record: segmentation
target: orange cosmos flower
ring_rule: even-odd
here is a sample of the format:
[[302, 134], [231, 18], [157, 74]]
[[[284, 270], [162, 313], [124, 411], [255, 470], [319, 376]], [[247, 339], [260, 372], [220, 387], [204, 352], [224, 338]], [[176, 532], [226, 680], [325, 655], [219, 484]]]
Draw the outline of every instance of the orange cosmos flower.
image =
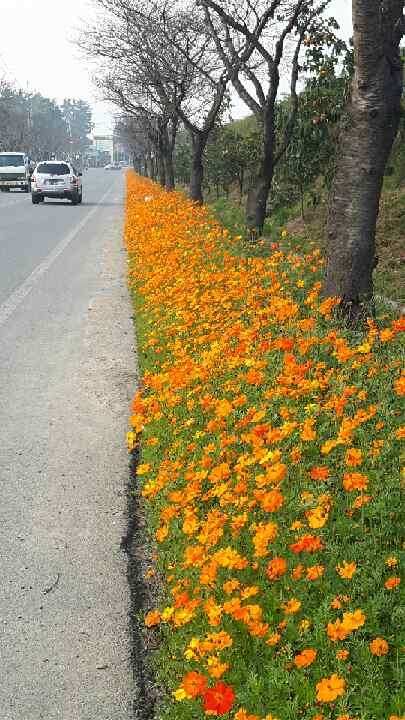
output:
[[312, 428], [316, 421], [313, 419], [307, 419], [302, 425], [302, 429], [300, 434], [300, 438], [304, 441], [312, 441], [316, 439], [316, 431]]
[[260, 720], [259, 716], [255, 715], [248, 714], [245, 709], [241, 708], [234, 716], [234, 720]]
[[246, 375], [246, 382], [251, 385], [255, 385], [258, 386], [262, 384], [264, 380], [264, 374], [260, 371], [253, 368], [250, 368], [250, 369]]
[[224, 399], [217, 403], [215, 411], [217, 417], [222, 418], [227, 417], [233, 410], [232, 404], [228, 401], [228, 400]]
[[166, 538], [169, 532], [168, 526], [164, 525], [162, 526], [156, 530], [155, 536], [158, 542], [163, 542]]
[[365, 505], [371, 502], [373, 498], [369, 495], [360, 495], [354, 500], [353, 505], [352, 504], [353, 509], [359, 509]]
[[317, 702], [328, 703], [332, 702], [345, 693], [346, 687], [346, 681], [334, 673], [328, 678], [324, 678], [316, 685], [317, 693]]
[[234, 704], [235, 694], [231, 686], [230, 686], [220, 681], [212, 688], [210, 688], [203, 693], [204, 711], [218, 715], [223, 715], [229, 712]]
[[353, 472], [351, 473], [345, 473], [343, 479], [343, 486], [346, 491], [350, 492], [356, 490], [363, 490], [367, 489], [368, 484], [368, 480], [367, 476], [357, 472]]
[[275, 512], [282, 507], [284, 502], [284, 498], [278, 488], [276, 488], [268, 492], [262, 494], [260, 498], [260, 504], [262, 508], [265, 512]]
[[293, 570], [291, 574], [291, 577], [295, 580], [300, 580], [303, 574], [304, 570], [304, 566], [302, 564], [298, 564]]
[[296, 554], [303, 552], [314, 553], [325, 548], [320, 538], [316, 536], [309, 534], [304, 534], [297, 542], [290, 545], [290, 549]]
[[389, 646], [386, 640], [380, 637], [376, 637], [369, 645], [369, 647], [372, 654], [376, 656], [383, 656], [387, 654], [389, 650]]
[[347, 628], [351, 630], [355, 630], [364, 625], [366, 618], [364, 614], [361, 609], [357, 609], [353, 612], [346, 612], [343, 614], [343, 618], [342, 622]]
[[321, 578], [323, 576], [324, 572], [324, 566], [320, 565], [315, 565], [308, 568], [307, 567], [306, 576], [307, 580], [314, 581]]
[[321, 481], [325, 481], [329, 478], [330, 474], [329, 469], [327, 466], [315, 466], [311, 469], [310, 474], [310, 476], [312, 480]]
[[229, 668], [229, 663], [221, 663], [217, 656], [212, 656], [207, 659], [207, 669], [210, 676], [218, 680]]
[[270, 646], [274, 646], [278, 644], [281, 638], [281, 634], [279, 633], [275, 633], [271, 635], [270, 635], [268, 639], [266, 640], [266, 644]]
[[230, 594], [240, 587], [240, 582], [237, 580], [229, 580], [224, 583], [222, 587], [223, 587], [223, 589], [226, 594]]
[[400, 577], [390, 577], [384, 584], [386, 589], [387, 589], [391, 590], [395, 588], [399, 585], [401, 581]]
[[152, 627], [160, 623], [161, 615], [158, 610], [153, 610], [155, 611], [150, 611], [146, 616], [144, 621], [147, 628], [148, 627]]
[[302, 455], [300, 448], [296, 447], [291, 450], [290, 454], [291, 460], [293, 464], [297, 464], [300, 462]]
[[285, 478], [287, 471], [287, 466], [283, 463], [277, 462], [269, 467], [266, 471], [266, 478], [267, 482], [271, 484], [275, 484], [281, 482]]
[[189, 697], [195, 698], [203, 693], [206, 689], [207, 684], [207, 680], [205, 676], [195, 671], [191, 671], [185, 675], [182, 681], [181, 685], [184, 690]]
[[401, 397], [405, 396], [405, 372], [403, 372], [401, 376], [395, 381], [394, 386], [396, 394], [400, 397]]
[[317, 651], [313, 649], [309, 648], [304, 650], [299, 654], [294, 657], [294, 664], [299, 668], [307, 667], [311, 665], [315, 660], [317, 655]]
[[220, 482], [229, 478], [231, 473], [229, 463], [221, 463], [221, 464], [213, 468], [209, 475], [210, 482], [215, 483]]
[[265, 557], [268, 553], [268, 545], [271, 541], [275, 539], [277, 535], [277, 524], [270, 522], [268, 523], [262, 523], [256, 528], [255, 533], [252, 539], [255, 549], [255, 557]]
[[353, 467], [359, 466], [361, 464], [363, 459], [361, 450], [354, 448], [349, 448], [345, 454], [345, 461], [346, 465]]
[[278, 579], [286, 573], [287, 568], [287, 564], [284, 558], [280, 557], [275, 557], [268, 563], [266, 573], [268, 578], [273, 581]]
[[328, 623], [327, 628], [327, 632], [329, 639], [333, 642], [343, 640], [353, 631], [364, 625], [365, 621], [365, 614], [359, 609], [352, 613], [348, 612], [344, 612], [342, 620], [338, 619], [333, 623]]
[[349, 651], [344, 649], [342, 649], [338, 651], [337, 650], [336, 657], [339, 660], [346, 661], [349, 656]]

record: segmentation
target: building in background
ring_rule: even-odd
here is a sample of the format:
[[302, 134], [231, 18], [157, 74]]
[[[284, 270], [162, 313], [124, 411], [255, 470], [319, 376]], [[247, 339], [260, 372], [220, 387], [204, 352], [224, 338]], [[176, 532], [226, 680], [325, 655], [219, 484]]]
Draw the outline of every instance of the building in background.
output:
[[103, 167], [107, 164], [113, 162], [129, 162], [128, 153], [125, 147], [117, 136], [113, 135], [94, 135], [92, 138], [92, 142], [88, 152], [88, 163], [90, 167]]

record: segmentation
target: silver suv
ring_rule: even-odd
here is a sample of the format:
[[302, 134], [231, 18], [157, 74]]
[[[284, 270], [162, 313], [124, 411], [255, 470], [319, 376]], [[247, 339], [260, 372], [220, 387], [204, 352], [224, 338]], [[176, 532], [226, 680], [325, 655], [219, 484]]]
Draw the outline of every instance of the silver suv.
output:
[[69, 199], [74, 206], [82, 202], [82, 187], [81, 172], [77, 172], [69, 162], [53, 160], [47, 161], [39, 162], [34, 171], [31, 178], [31, 183], [32, 203], [37, 204], [44, 201], [45, 198]]

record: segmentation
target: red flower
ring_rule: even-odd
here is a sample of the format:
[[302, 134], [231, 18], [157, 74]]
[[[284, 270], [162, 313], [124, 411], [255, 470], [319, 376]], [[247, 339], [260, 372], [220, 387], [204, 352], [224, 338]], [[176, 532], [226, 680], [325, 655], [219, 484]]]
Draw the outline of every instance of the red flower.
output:
[[231, 687], [222, 682], [218, 682], [214, 687], [207, 690], [203, 693], [204, 708], [205, 712], [209, 711], [221, 715], [228, 713], [233, 705], [235, 694]]

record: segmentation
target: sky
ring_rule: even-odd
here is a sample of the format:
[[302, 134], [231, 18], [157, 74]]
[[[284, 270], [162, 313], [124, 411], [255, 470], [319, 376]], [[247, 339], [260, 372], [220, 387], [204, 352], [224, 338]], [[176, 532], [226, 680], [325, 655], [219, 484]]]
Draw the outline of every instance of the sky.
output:
[[[93, 110], [94, 134], [102, 134], [113, 131], [113, 108], [100, 100], [91, 78], [93, 71], [87, 60], [80, 56], [80, 51], [75, 47], [73, 40], [79, 28], [83, 28], [92, 16], [92, 0], [0, 0], [0, 25], [1, 29], [0, 52], [0, 76], [8, 77], [19, 87], [39, 92], [44, 96], [54, 98], [60, 102], [65, 98], [80, 98], [89, 102]], [[347, 39], [352, 33], [351, 18], [351, 0], [332, 0], [328, 14], [335, 16], [341, 26], [341, 35]], [[235, 108], [237, 116], [247, 114], [240, 103], [236, 103]]]

